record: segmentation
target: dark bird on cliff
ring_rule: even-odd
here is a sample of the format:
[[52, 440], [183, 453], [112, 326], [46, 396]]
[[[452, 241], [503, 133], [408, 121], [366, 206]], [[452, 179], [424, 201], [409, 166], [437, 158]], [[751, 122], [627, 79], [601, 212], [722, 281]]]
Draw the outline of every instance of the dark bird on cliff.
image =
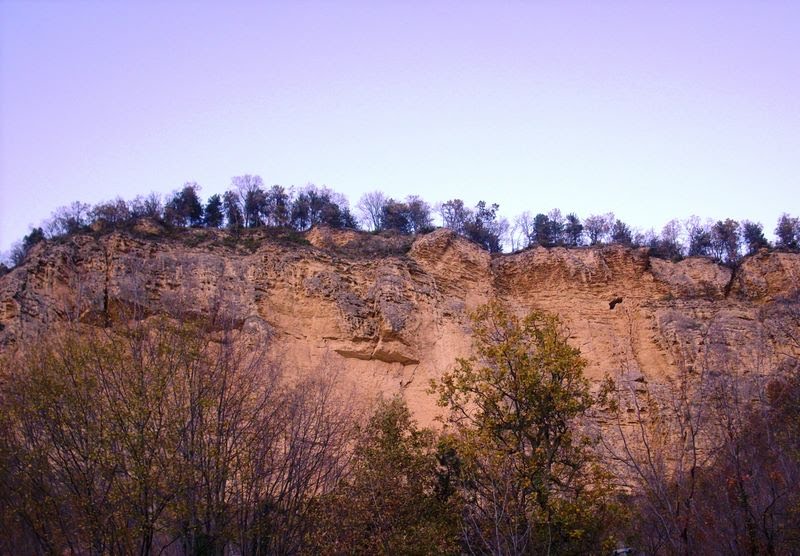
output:
[[609, 302], [609, 306], [610, 310], [614, 309], [616, 305], [623, 302], [623, 298], [621, 297], [616, 297]]

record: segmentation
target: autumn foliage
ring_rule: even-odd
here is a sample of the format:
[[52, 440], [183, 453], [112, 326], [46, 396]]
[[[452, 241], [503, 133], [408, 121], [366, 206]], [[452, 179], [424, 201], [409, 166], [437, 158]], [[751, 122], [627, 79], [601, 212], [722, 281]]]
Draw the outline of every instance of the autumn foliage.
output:
[[[102, 329], [77, 323], [66, 325], [3, 357], [0, 368], [0, 554], [606, 554], [622, 548], [645, 554], [792, 554], [800, 551], [800, 443], [800, 363], [790, 354], [768, 375], [734, 376], [724, 371], [725, 354], [706, 354], [704, 366], [685, 368], [659, 391], [610, 377], [598, 394], [582, 374], [587, 362], [569, 341], [569, 331], [558, 316], [535, 310], [521, 317], [499, 303], [489, 303], [472, 314], [473, 355], [459, 360], [430, 386], [446, 413], [437, 430], [418, 426], [401, 397], [379, 401], [368, 419], [343, 392], [330, 365], [308, 375], [287, 374], [281, 361], [269, 356], [261, 337], [216, 318], [178, 317], [118, 318]], [[764, 325], [791, 350], [800, 347], [800, 316], [792, 299], [774, 303]]]

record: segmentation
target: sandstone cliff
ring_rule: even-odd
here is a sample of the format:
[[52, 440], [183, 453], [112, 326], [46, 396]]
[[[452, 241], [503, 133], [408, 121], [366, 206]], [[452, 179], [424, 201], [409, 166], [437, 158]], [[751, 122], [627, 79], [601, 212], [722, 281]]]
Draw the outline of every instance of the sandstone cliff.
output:
[[[511, 255], [493, 256], [445, 229], [413, 239], [316, 229], [302, 237], [269, 238], [266, 231], [249, 232], [238, 239], [218, 230], [188, 230], [172, 235], [144, 227], [131, 233], [83, 234], [35, 247], [25, 264], [0, 278], [0, 350], [22, 343], [49, 325], [73, 318], [101, 325], [115, 307], [134, 307], [147, 314], [176, 309], [200, 313], [218, 311], [272, 345], [291, 368], [334, 368], [366, 394], [403, 392], [423, 422], [437, 413], [433, 399], [425, 393], [430, 380], [470, 351], [468, 312], [495, 296], [521, 312], [535, 307], [559, 313], [569, 326], [574, 343], [589, 361], [588, 376], [597, 381], [607, 372], [637, 381], [662, 381], [679, 369], [716, 365], [724, 372], [768, 372], [787, 354], [774, 330], [782, 324], [771, 317], [800, 286], [800, 255], [765, 251], [747, 258], [735, 273], [706, 259], [691, 258], [675, 263], [649, 257], [646, 250], [618, 247], [533, 249]], [[609, 301], [622, 298], [612, 309]]]

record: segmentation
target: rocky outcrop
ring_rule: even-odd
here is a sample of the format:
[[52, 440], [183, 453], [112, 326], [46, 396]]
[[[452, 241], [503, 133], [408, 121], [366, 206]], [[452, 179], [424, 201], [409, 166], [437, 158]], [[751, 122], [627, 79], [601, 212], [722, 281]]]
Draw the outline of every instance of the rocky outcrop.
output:
[[772, 331], [769, 308], [800, 288], [800, 255], [763, 251], [746, 259], [735, 272], [698, 257], [675, 263], [649, 257], [646, 250], [615, 246], [599, 248], [535, 248], [514, 254], [493, 256], [446, 229], [412, 239], [319, 229], [303, 237], [270, 237], [267, 231], [249, 232], [238, 238], [218, 230], [188, 230], [169, 237], [156, 233], [79, 235], [37, 246], [24, 264], [0, 278], [0, 350], [25, 342], [47, 327], [71, 319], [101, 325], [123, 309], [145, 316], [164, 311], [219, 315], [236, 326], [253, 328], [292, 369], [325, 366], [367, 394], [403, 391], [423, 422], [437, 411], [427, 391], [429, 381], [470, 351], [469, 311], [492, 298], [500, 298], [521, 313], [538, 308], [559, 313], [570, 328], [571, 340], [590, 362], [587, 373], [594, 381], [617, 372], [641, 382], [663, 380], [682, 368], [716, 364], [754, 372], [765, 372], [786, 355]]

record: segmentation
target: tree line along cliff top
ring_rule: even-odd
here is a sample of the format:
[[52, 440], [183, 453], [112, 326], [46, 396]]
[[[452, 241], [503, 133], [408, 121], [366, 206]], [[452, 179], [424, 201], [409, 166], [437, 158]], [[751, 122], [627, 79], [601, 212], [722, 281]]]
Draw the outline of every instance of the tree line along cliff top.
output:
[[147, 219], [155, 224], [152, 235], [168, 234], [184, 228], [227, 229], [238, 238], [244, 230], [263, 228], [281, 231], [284, 238], [303, 239], [291, 232], [303, 232], [320, 225], [341, 229], [361, 230], [398, 235], [414, 235], [432, 231], [438, 225], [452, 230], [492, 253], [518, 251], [535, 245], [574, 247], [610, 244], [647, 248], [652, 256], [674, 260], [689, 256], [702, 256], [735, 267], [742, 257], [765, 248], [793, 251], [800, 249], [800, 218], [784, 214], [777, 219], [774, 242], [768, 241], [761, 223], [728, 219], [712, 221], [693, 216], [683, 221], [671, 220], [659, 232], [636, 230], [610, 213], [589, 215], [582, 219], [574, 213], [564, 214], [558, 209], [536, 214], [526, 210], [509, 220], [500, 215], [498, 205], [480, 201], [472, 208], [460, 199], [453, 199], [433, 206], [418, 196], [410, 195], [404, 200], [395, 200], [377, 190], [364, 194], [352, 211], [346, 197], [328, 188], [311, 185], [288, 189], [278, 185], [266, 188], [260, 176], [244, 175], [232, 178], [231, 188], [223, 194], [212, 194], [203, 203], [198, 184], [188, 183], [165, 198], [153, 193], [127, 201], [120, 198], [92, 206], [78, 201], [57, 209], [52, 215], [13, 246], [5, 263], [0, 263], [0, 273], [20, 264], [34, 245], [46, 239], [55, 239], [82, 231], [103, 232], [120, 229], [131, 229], [140, 220]]

